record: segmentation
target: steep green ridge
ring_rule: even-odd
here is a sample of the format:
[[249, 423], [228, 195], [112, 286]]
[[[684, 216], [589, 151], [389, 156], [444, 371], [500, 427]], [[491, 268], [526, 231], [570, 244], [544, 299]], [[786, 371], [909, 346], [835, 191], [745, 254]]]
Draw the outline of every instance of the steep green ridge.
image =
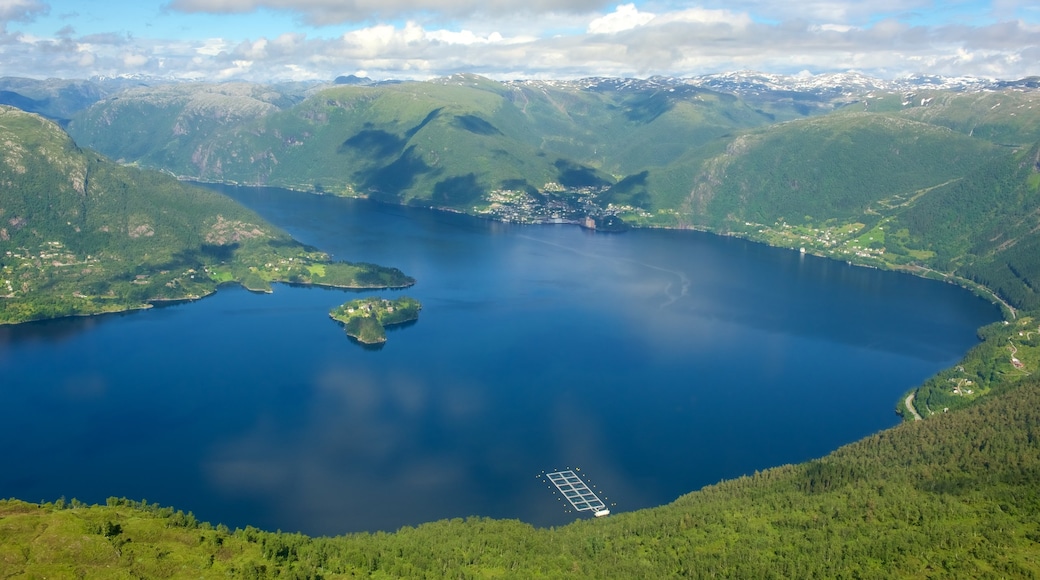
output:
[[1017, 307], [1029, 309], [1040, 308], [1040, 171], [1040, 140], [1035, 145], [1004, 155], [985, 164], [958, 181], [945, 185], [924, 196], [895, 221], [897, 228], [904, 228], [909, 235], [909, 243], [935, 253], [933, 262], [938, 269], [954, 272], [986, 286]]
[[1012, 308], [1040, 308], [1037, 281], [1040, 271], [1040, 128], [1040, 93], [1009, 93], [926, 97], [927, 106], [907, 106], [897, 112], [868, 112], [847, 109], [824, 116], [772, 126], [738, 136], [700, 167], [683, 210], [693, 225], [863, 264], [896, 269], [986, 287]]
[[270, 291], [270, 282], [281, 281], [351, 287], [402, 287], [414, 282], [398, 270], [370, 265], [330, 262], [326, 254], [300, 244], [228, 198], [200, 188], [185, 186], [169, 176], [118, 165], [90, 152], [79, 149], [58, 126], [35, 115], [0, 106], [0, 185], [0, 323], [14, 323], [43, 318], [97, 313], [145, 307], [152, 301], [193, 299], [212, 292], [220, 282], [238, 282], [253, 290]]
[[1016, 146], [1040, 141], [1040, 94], [1036, 91], [1005, 90], [1005, 91], [968, 94], [928, 91], [919, 92], [903, 109], [906, 116], [923, 122], [946, 127], [963, 134], [1003, 145]]
[[716, 186], [698, 188], [690, 200], [694, 217], [707, 225], [722, 227], [733, 221], [774, 222], [780, 218], [796, 224], [862, 216], [879, 201], [947, 182], [962, 176], [965, 171], [996, 154], [996, 146], [984, 141], [972, 139], [941, 127], [910, 121], [898, 116], [860, 112], [855, 114], [837, 114], [779, 125], [744, 136], [732, 142], [723, 157], [715, 160], [716, 165], [725, 165], [725, 176]]
[[206, 168], [203, 144], [218, 136], [221, 129], [255, 119], [291, 105], [300, 99], [293, 94], [287, 94], [272, 87], [240, 83], [212, 84], [185, 83], [164, 85], [160, 88], [140, 87], [121, 92], [105, 100], [103, 108], [95, 106], [77, 115], [74, 126], [91, 125], [95, 130], [91, 141], [84, 141], [81, 135], [72, 133], [75, 140], [115, 159], [169, 170], [194, 163]]
[[[655, 201], [645, 192], [655, 185], [656, 169], [731, 131], [768, 124], [775, 117], [755, 110], [733, 96], [692, 87], [678, 89], [648, 88], [621, 92], [604, 88], [583, 90], [540, 83], [506, 85], [471, 75], [458, 75], [429, 82], [324, 88], [294, 106], [262, 96], [260, 87], [235, 103], [222, 96], [222, 114], [196, 115], [189, 94], [193, 90], [209, 99], [228, 90], [222, 86], [157, 87], [129, 92], [99, 102], [70, 123], [70, 132], [77, 140], [118, 159], [140, 163], [198, 179], [242, 183], [258, 183], [329, 192], [367, 195], [397, 203], [414, 203], [472, 211], [497, 189], [528, 191], [601, 189], [632, 175], [627, 188], [614, 192], [620, 201], [651, 209]], [[666, 197], [679, 195], [665, 180]]]
[[807, 463], [783, 466], [703, 488], [665, 506], [577, 522], [560, 528], [537, 529], [523, 523], [476, 518], [441, 521], [384, 533], [318, 538], [248, 529], [232, 531], [197, 522], [193, 515], [113, 498], [105, 507], [61, 502], [39, 505], [12, 500], [0, 502], [0, 563], [9, 576], [165, 577], [324, 578], [353, 577], [542, 577], [653, 578], [681, 576], [762, 578], [847, 577], [874, 578], [908, 577], [978, 578], [1035, 577], [1040, 572], [1040, 383], [1033, 377], [1020, 386], [962, 411], [897, 426]]

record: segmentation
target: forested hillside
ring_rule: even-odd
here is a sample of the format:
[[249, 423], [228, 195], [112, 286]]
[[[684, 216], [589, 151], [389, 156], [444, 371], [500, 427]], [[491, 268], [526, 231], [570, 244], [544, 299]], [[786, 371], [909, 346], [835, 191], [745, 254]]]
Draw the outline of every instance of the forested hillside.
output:
[[321, 538], [200, 524], [190, 514], [114, 499], [101, 508], [62, 501], [40, 506], [12, 500], [0, 503], [0, 562], [8, 576], [165, 577], [416, 577], [519, 578], [572, 576], [601, 578], [726, 577], [756, 578], [859, 577], [1025, 578], [1040, 575], [1040, 384], [1035, 378], [999, 397], [988, 399], [968, 409], [901, 425], [804, 464], [782, 466], [692, 492], [667, 506], [577, 522], [557, 529], [537, 529], [521, 522], [480, 519], [440, 521], [388, 533]]
[[699, 222], [724, 228], [735, 222], [746, 221], [771, 224], [779, 219], [795, 224], [821, 223], [829, 220], [868, 219], [881, 210], [873, 207], [898, 195], [921, 190], [958, 179], [986, 160], [1000, 154], [997, 146], [985, 141], [963, 136], [945, 128], [909, 120], [897, 115], [858, 112], [831, 115], [778, 125], [743, 136], [730, 143], [727, 152], [713, 161], [713, 175], [702, 177], [703, 186], [696, 188], [690, 198], [692, 216]]
[[[680, 183], [656, 182], [656, 170], [688, 154], [691, 147], [699, 147], [733, 131], [772, 123], [776, 115], [755, 110], [736, 97], [696, 87], [679, 88], [650, 84], [622, 91], [607, 79], [584, 89], [550, 83], [500, 83], [472, 75], [458, 75], [428, 82], [325, 87], [294, 107], [256, 88], [249, 98], [229, 99], [224, 85], [193, 87], [194, 95], [174, 86], [141, 89], [104, 100], [76, 117], [69, 130], [77, 140], [117, 159], [138, 162], [197, 179], [275, 185], [337, 193], [368, 195], [396, 203], [410, 202], [472, 211], [487, 204], [492, 191], [509, 190], [537, 195], [557, 190], [598, 192], [628, 177], [643, 192], [653, 189], [674, 198]], [[636, 200], [624, 194], [625, 200], [645, 209], [668, 206], [646, 195]], [[203, 113], [196, 101], [203, 98], [218, 106]], [[124, 133], [142, 137], [146, 142], [116, 136]]]
[[186, 186], [166, 175], [119, 165], [96, 154], [78, 148], [58, 126], [39, 117], [12, 108], [0, 107], [0, 138], [4, 142], [0, 172], [0, 323], [141, 308], [156, 300], [194, 299], [213, 291], [219, 283], [237, 281], [254, 290], [270, 290], [270, 282], [279, 281], [365, 287], [403, 286], [413, 282], [399, 271], [365, 264], [330, 263], [326, 254], [300, 244], [228, 198], [200, 188]]
[[[1040, 126], [1040, 98], [1011, 95], [1020, 104], [972, 120], [970, 129], [961, 121], [963, 101], [991, 101], [993, 95], [965, 96], [948, 104], [944, 113], [936, 103], [925, 114], [913, 107], [900, 113], [871, 113], [846, 111], [758, 130], [734, 139], [723, 152], [703, 164], [685, 206], [692, 222], [716, 231], [730, 231], [758, 240], [859, 263], [922, 273], [934, 271], [982, 284], [1015, 308], [1032, 309], [1040, 307], [1038, 233], [1040, 225], [1040, 140], [1035, 127]], [[972, 132], [990, 134], [992, 141], [973, 136]], [[921, 123], [917, 118], [927, 118], [935, 123]]]

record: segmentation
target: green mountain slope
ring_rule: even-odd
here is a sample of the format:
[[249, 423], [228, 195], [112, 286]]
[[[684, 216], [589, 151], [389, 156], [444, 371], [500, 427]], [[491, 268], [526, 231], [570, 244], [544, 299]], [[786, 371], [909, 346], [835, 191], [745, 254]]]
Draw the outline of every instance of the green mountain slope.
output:
[[[279, 91], [276, 87], [231, 83], [217, 85], [186, 83], [133, 88], [101, 101], [103, 106], [96, 105], [78, 114], [69, 129], [74, 139], [115, 159], [170, 170], [175, 167], [195, 163], [205, 167], [207, 161], [197, 156], [200, 145], [217, 135], [221, 128], [240, 124], [291, 105], [300, 99], [294, 93]], [[83, 126], [90, 127], [94, 138], [87, 142], [76, 131], [83, 132]]]
[[0, 107], [0, 139], [3, 143], [0, 176], [0, 323], [139, 308], [157, 300], [193, 299], [212, 292], [219, 283], [237, 281], [254, 290], [269, 290], [272, 280], [354, 287], [404, 286], [413, 282], [399, 271], [363, 264], [331, 263], [325, 254], [300, 244], [228, 198], [203, 189], [185, 186], [169, 176], [118, 165], [90, 152], [79, 149], [57, 125], [16, 109]]
[[260, 87], [248, 95], [253, 106], [223, 97], [219, 106], [206, 115], [195, 114], [186, 94], [193, 91], [212, 100], [214, 94], [229, 91], [222, 86], [141, 89], [99, 102], [72, 122], [69, 131], [79, 141], [117, 159], [144, 164], [198, 179], [285, 186], [293, 188], [366, 195], [398, 203], [415, 203], [473, 211], [487, 203], [490, 192], [502, 189], [530, 192], [600, 190], [631, 176], [626, 187], [614, 192], [620, 201], [664, 207], [645, 192], [652, 188], [668, 190], [660, 195], [675, 197], [681, 193], [668, 179], [656, 184], [656, 169], [731, 131], [771, 123], [773, 116], [755, 110], [733, 96], [693, 87], [619, 90], [609, 85], [580, 88], [542, 83], [503, 84], [472, 75], [457, 75], [428, 82], [363, 86], [337, 86], [318, 91], [294, 107], [268, 98], [261, 107]]
[[317, 538], [247, 529], [234, 531], [198, 523], [192, 515], [116, 499], [99, 508], [67, 503], [34, 505], [16, 501], [0, 502], [0, 559], [7, 573], [17, 576], [58, 575], [97, 577], [379, 577], [540, 577], [655, 578], [680, 576], [761, 578], [851, 577], [872, 578], [911, 577], [974, 578], [1033, 577], [1040, 573], [1040, 385], [1035, 378], [1017, 388], [965, 410], [901, 425], [847, 446], [817, 461], [779, 467], [704, 488], [665, 506], [574, 523], [555, 529], [537, 529], [519, 522], [475, 518], [435, 522], [396, 532]]
[[1040, 308], [1040, 183], [1040, 142], [1034, 145], [994, 159], [956, 181], [936, 189], [923, 196], [893, 221], [894, 228], [901, 228], [909, 234], [909, 244], [935, 252], [933, 262], [936, 268], [957, 273], [986, 286], [1017, 307], [1028, 309]]
[[702, 184], [689, 199], [694, 219], [723, 228], [729, 222], [772, 223], [781, 219], [794, 223], [859, 218], [875, 203], [898, 196], [909, 196], [920, 190], [942, 184], [962, 176], [967, 169], [996, 154], [997, 146], [961, 135], [947, 129], [884, 114], [856, 113], [832, 115], [782, 124], [743, 136], [731, 142], [723, 156], [712, 160], [710, 174], [697, 176]]
[[[725, 149], [701, 164], [683, 208], [692, 223], [715, 231], [734, 232], [754, 239], [850, 261], [926, 274], [934, 271], [959, 278], [963, 284], [980, 283], [1015, 308], [1040, 308], [1040, 261], [1036, 258], [1040, 240], [1040, 141], [1014, 142], [1033, 138], [1040, 123], [1032, 123], [1027, 103], [1019, 105], [974, 121], [975, 131], [988, 133], [1001, 144], [949, 128], [961, 108], [949, 108], [924, 115], [917, 107], [897, 113], [840, 112], [751, 131], [728, 142]], [[962, 101], [989, 103], [994, 94], [960, 97], [958, 107], [969, 108]], [[917, 120], [925, 115], [941, 123], [931, 124]]]
[[925, 91], [913, 95], [907, 106], [903, 108], [905, 116], [935, 125], [944, 126], [963, 134], [1004, 145], [1019, 146], [1040, 141], [1040, 92], [1034, 91], [1012, 90], [966, 94]]

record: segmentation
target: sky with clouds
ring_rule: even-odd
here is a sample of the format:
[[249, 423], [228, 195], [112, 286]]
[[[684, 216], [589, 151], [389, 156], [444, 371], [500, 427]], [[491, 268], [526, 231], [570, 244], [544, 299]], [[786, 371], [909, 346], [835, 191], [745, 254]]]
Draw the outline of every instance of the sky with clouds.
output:
[[587, 0], [0, 0], [0, 76], [80, 78], [134, 74], [212, 80], [328, 80], [347, 73], [374, 78], [422, 79], [466, 71], [502, 80], [530, 78], [689, 76], [746, 69], [778, 73], [858, 71], [886, 78], [915, 73], [1014, 79], [1040, 74], [1040, 2], [1033, 0], [950, 1], [910, 0], [707, 0], [700, 2], [665, 0], [604, 1]]

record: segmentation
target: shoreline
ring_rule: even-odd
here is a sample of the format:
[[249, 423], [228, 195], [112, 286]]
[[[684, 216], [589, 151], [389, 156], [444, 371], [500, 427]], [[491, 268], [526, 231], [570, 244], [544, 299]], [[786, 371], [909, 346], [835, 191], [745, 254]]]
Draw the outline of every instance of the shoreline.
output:
[[[505, 220], [448, 207], [424, 204], [392, 203], [375, 199], [364, 193], [332, 193], [325, 191], [320, 192], [306, 186], [249, 184], [243, 183], [199, 180], [186, 176], [174, 176], [177, 180], [202, 186], [211, 185], [250, 188], [268, 188], [319, 196], [330, 196], [339, 198], [364, 200], [381, 205], [424, 209], [466, 216], [491, 222], [529, 226], [558, 225], [573, 225], [598, 233], [622, 233], [585, 228], [580, 220], [550, 218], [527, 222]], [[998, 295], [995, 290], [963, 278], [951, 272], [944, 272], [918, 265], [910, 265], [895, 267], [885, 263], [881, 264], [851, 259], [856, 257], [839, 257], [813, 251], [804, 251], [805, 254], [837, 261], [843, 261], [850, 265], [904, 273], [922, 278], [941, 281], [959, 286], [979, 297], [989, 301], [1000, 309], [1005, 320], [1016, 320], [1018, 310]], [[772, 244], [739, 232], [714, 230], [708, 227], [691, 224], [678, 224], [674, 226], [625, 222], [628, 230], [656, 229], [674, 231], [695, 231], [719, 236], [736, 238], [770, 247], [800, 252], [799, 247]], [[931, 273], [943, 279], [931, 277], [926, 273]]]
[[[273, 288], [263, 289], [250, 288], [238, 281], [218, 282], [214, 289], [204, 294], [178, 298], [150, 298], [140, 304], [136, 305], [94, 312], [82, 312], [53, 317], [48, 317], [17, 321], [0, 321], [0, 327], [79, 318], [84, 318], [149, 310], [156, 307], [170, 306], [200, 301], [216, 293], [223, 285], [237, 285], [249, 292], [260, 294], [270, 294], [274, 292]], [[409, 288], [417, 282], [413, 279], [410, 283], [402, 285], [358, 285], [352, 286], [337, 284], [291, 282], [287, 280], [271, 280], [270, 284], [282, 284], [299, 287], [314, 287], [341, 290], [400, 290]]]
[[[363, 200], [382, 205], [423, 209], [466, 216], [492, 222], [526, 226], [571, 225], [596, 233], [623, 233], [584, 227], [580, 221], [564, 219], [550, 219], [527, 222], [510, 221], [463, 211], [458, 209], [431, 205], [413, 205], [381, 201], [362, 194], [349, 195], [333, 194], [283, 185], [242, 184], [233, 182], [206, 181], [175, 175], [176, 180], [204, 187], [208, 185], [279, 189], [295, 193]], [[1018, 311], [992, 289], [948, 272], [944, 272], [920, 265], [908, 265], [895, 267], [885, 263], [875, 263], [834, 256], [814, 251], [805, 251], [804, 254], [836, 261], [843, 261], [852, 266], [871, 268], [903, 273], [922, 278], [954, 284], [995, 305], [1000, 309], [1004, 320], [1017, 320]], [[674, 226], [651, 224], [639, 224], [626, 222], [627, 230], [695, 231], [722, 237], [730, 237], [774, 248], [799, 252], [799, 248], [774, 244], [734, 231], [717, 231], [707, 227], [690, 224], [678, 224]], [[115, 313], [149, 308], [154, 304], [188, 302], [203, 299], [214, 291], [197, 297], [175, 298], [157, 298], [145, 300], [145, 305], [101, 312], [74, 314], [59, 317], [35, 319], [16, 322], [0, 322], [0, 325], [13, 325], [42, 320], [56, 320], [62, 318]], [[303, 283], [284, 280], [272, 280], [269, 282], [349, 290], [398, 290], [413, 286], [416, 282], [413, 278], [410, 283], [402, 285], [348, 285], [328, 283]], [[239, 284], [251, 292], [272, 293], [271, 289], [251, 289], [240, 282], [230, 281]]]
[[[893, 266], [885, 263], [880, 264], [805, 250], [800, 253], [830, 260], [841, 261], [853, 266], [903, 273], [925, 279], [945, 282], [963, 288], [979, 298], [985, 299], [999, 308], [1005, 320], [1017, 320], [1018, 310], [1001, 297], [992, 289], [959, 276], [951, 272], [944, 272], [920, 265]], [[714, 230], [704, 226], [685, 224], [675, 226], [661, 225], [643, 225], [626, 222], [629, 230], [695, 231], [722, 237], [730, 237], [774, 248], [800, 252], [799, 247], [772, 244], [737, 232], [730, 231], [724, 232]], [[584, 227], [580, 221], [566, 221], [544, 220], [533, 222], [516, 222], [468, 213], [459, 210], [429, 205], [431, 206], [408, 206], [464, 215], [493, 222], [513, 224], [524, 226], [562, 225], [574, 225], [586, 230], [601, 233], [622, 233]], [[359, 196], [336, 196], [348, 199], [366, 199], [379, 204], [404, 206], [404, 204], [392, 204]], [[942, 278], [928, 277], [928, 272]], [[283, 188], [297, 193], [302, 190]], [[315, 192], [305, 192], [315, 195], [326, 195]]]

